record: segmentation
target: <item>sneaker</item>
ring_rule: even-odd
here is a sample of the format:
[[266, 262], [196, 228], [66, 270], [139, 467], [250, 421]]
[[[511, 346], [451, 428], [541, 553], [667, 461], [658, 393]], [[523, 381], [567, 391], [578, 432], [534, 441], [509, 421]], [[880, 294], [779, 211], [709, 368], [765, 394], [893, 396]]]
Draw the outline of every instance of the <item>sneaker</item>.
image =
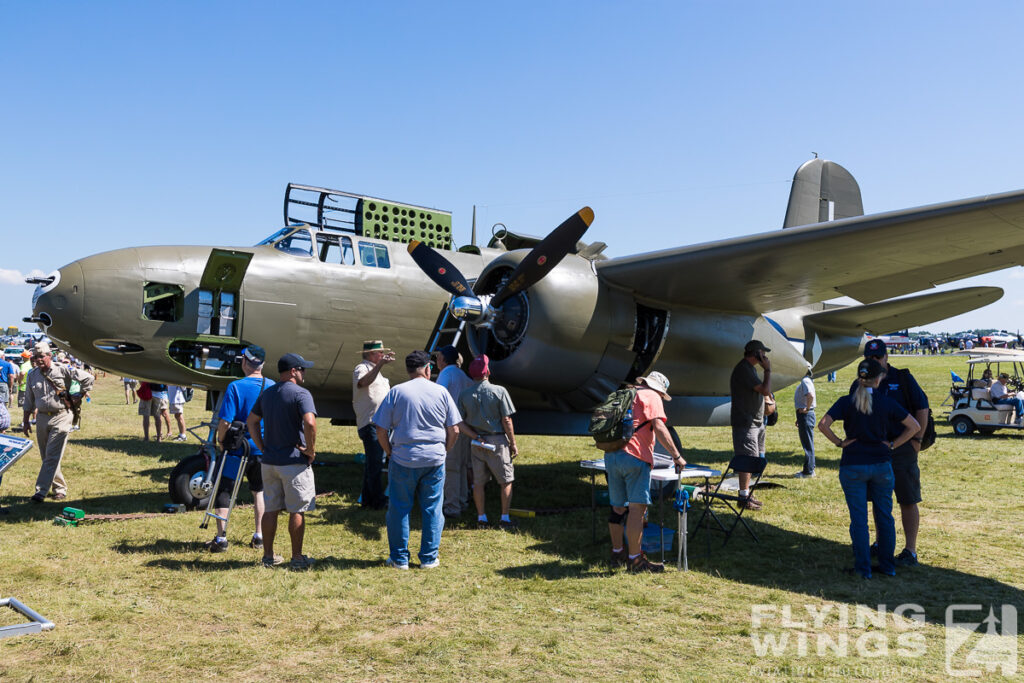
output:
[[877, 557], [879, 553], [879, 550], [877, 542], [875, 542], [871, 544], [870, 549], [870, 555], [873, 557]]
[[752, 497], [739, 497], [738, 504], [738, 508], [746, 510], [760, 510], [762, 506]]
[[511, 533], [515, 533], [518, 531], [519, 527], [517, 522], [513, 520], [507, 521], [499, 521], [498, 527], [502, 530]]
[[45, 494], [41, 492], [37, 492], [37, 493], [33, 495], [30, 499], [32, 503], [39, 504], [43, 502], [45, 498]]
[[184, 434], [180, 434], [174, 438], [173, 441], [178, 442], [184, 442], [188, 439], [187, 438]]
[[301, 555], [297, 558], [293, 558], [290, 563], [289, 568], [294, 571], [309, 570], [315, 562], [314, 558], [305, 555]]
[[255, 535], [254, 534], [250, 541], [250, 547], [254, 549], [263, 549], [263, 539]]
[[66, 494], [62, 493], [54, 493], [47, 496], [56, 501], [62, 501], [67, 498]]
[[796, 473], [792, 476], [797, 479], [808, 478], [813, 478], [816, 474], [813, 472], [808, 473], [803, 471]]
[[909, 549], [904, 548], [899, 555], [896, 556], [895, 561], [896, 566], [901, 567], [905, 567], [914, 566], [919, 564], [917, 554]]
[[645, 554], [642, 552], [638, 557], [628, 560], [628, 571], [631, 573], [660, 573], [665, 571], [665, 567], [663, 563], [652, 562], [647, 559]]
[[749, 496], [750, 501], [751, 501], [756, 505], [759, 507], [763, 507], [763, 502], [758, 499], [751, 493]]
[[610, 568], [615, 569], [626, 566], [628, 563], [628, 550], [625, 548], [621, 548], [618, 552], [612, 551], [610, 558]]
[[410, 565], [406, 564], [399, 564], [390, 558], [390, 557], [386, 559], [385, 565], [390, 568], [401, 570], [408, 570]]
[[222, 553], [227, 551], [228, 547], [228, 542], [226, 538], [220, 540], [216, 537], [210, 541], [205, 543], [204, 547], [212, 553]]
[[440, 565], [439, 559], [434, 559], [433, 561], [427, 562], [421, 562], [420, 569], [429, 569], [438, 568]]
[[493, 527], [489, 521], [477, 520], [477, 529], [490, 529]]
[[284, 563], [284, 557], [276, 554], [270, 557], [264, 556], [261, 563], [263, 567], [271, 568], [272, 567], [278, 566]]

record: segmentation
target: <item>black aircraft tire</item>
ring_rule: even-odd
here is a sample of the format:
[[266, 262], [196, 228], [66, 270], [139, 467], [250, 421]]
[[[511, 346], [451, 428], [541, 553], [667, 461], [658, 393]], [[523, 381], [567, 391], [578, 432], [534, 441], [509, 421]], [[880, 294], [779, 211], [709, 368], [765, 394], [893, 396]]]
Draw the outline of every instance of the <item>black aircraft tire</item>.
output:
[[206, 466], [206, 460], [201, 452], [188, 457], [179, 462], [171, 471], [168, 484], [170, 497], [172, 502], [185, 505], [187, 509], [191, 510], [207, 506], [208, 498], [199, 499], [193, 496], [189, 488], [189, 482], [195, 474], [204, 470]]

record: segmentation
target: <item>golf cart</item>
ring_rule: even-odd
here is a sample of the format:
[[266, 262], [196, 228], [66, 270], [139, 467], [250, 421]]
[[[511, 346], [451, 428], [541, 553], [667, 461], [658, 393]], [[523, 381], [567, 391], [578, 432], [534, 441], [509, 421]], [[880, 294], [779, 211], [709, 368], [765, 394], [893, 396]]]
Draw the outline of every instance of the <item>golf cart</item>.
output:
[[949, 397], [943, 405], [950, 405], [951, 409], [948, 418], [955, 434], [962, 436], [969, 435], [976, 429], [983, 434], [990, 434], [999, 429], [1019, 430], [1024, 428], [1015, 423], [1013, 405], [995, 405], [991, 396], [988, 382], [981, 377], [989, 369], [994, 380], [1002, 371], [1011, 375], [1007, 386], [1010, 394], [1024, 390], [1024, 351], [1004, 349], [981, 349], [956, 354], [967, 357], [968, 371], [966, 380], [951, 372], [953, 380]]

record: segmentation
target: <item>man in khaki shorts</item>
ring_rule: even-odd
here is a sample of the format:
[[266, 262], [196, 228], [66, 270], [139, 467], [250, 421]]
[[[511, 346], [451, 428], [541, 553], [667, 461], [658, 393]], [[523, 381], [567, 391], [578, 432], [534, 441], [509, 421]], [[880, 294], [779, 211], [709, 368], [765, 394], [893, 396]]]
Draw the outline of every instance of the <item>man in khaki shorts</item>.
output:
[[469, 376], [475, 382], [460, 393], [457, 406], [464, 419], [459, 425], [460, 431], [474, 441], [471, 451], [474, 481], [473, 495], [478, 515], [478, 526], [482, 528], [491, 526], [485, 511], [485, 485], [492, 475], [499, 485], [501, 505], [500, 528], [513, 532], [518, 526], [509, 516], [514, 471], [512, 461], [518, 454], [511, 416], [516, 412], [506, 388], [489, 383], [489, 358], [483, 354], [470, 363]]
[[[303, 570], [312, 566], [314, 559], [302, 554], [304, 535], [304, 512], [315, 509], [315, 487], [311, 465], [315, 458], [316, 414], [313, 399], [309, 391], [300, 386], [304, 381], [306, 369], [314, 365], [296, 354], [288, 353], [278, 361], [279, 382], [261, 393], [247, 419], [249, 435], [261, 453], [265, 510], [262, 522], [264, 556], [262, 565], [271, 566], [283, 563], [283, 557], [274, 554], [273, 547], [280, 511], [289, 512], [289, 531], [292, 551], [290, 569]], [[262, 436], [260, 430], [260, 419], [264, 422]]]

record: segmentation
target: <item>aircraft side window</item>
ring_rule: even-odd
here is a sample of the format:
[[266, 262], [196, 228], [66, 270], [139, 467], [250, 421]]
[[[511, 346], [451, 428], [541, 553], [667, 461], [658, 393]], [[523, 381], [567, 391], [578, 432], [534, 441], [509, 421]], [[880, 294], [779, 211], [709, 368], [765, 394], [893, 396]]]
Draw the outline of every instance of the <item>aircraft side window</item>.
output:
[[310, 257], [314, 255], [312, 238], [307, 230], [298, 230], [275, 243], [274, 247], [279, 250], [292, 255]]
[[342, 254], [341, 249], [336, 236], [330, 236], [318, 235], [317, 238], [319, 249], [319, 260], [325, 263], [341, 263]]
[[372, 267], [376, 267], [376, 257], [374, 245], [368, 243], [360, 242], [359, 247], [360, 261], [361, 265]]
[[385, 245], [375, 245], [376, 259], [377, 267], [384, 268], [390, 268], [389, 256], [387, 248]]
[[342, 236], [341, 241], [342, 256], [341, 257], [341, 263], [347, 265], [354, 265], [355, 261], [355, 255], [351, 239], [346, 236]]
[[179, 285], [149, 282], [144, 285], [143, 317], [148, 320], [167, 322], [174, 322], [180, 319], [184, 310], [184, 289]]

